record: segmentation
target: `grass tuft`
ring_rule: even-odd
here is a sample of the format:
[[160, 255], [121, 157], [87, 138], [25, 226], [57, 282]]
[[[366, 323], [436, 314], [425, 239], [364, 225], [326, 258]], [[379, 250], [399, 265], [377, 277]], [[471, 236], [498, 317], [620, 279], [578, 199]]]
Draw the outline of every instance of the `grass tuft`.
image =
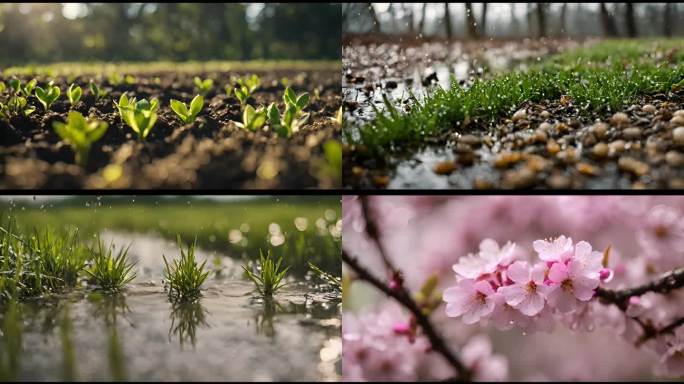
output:
[[268, 250], [265, 257], [263, 253], [260, 249], [260, 258], [256, 273], [244, 265], [242, 267], [249, 279], [253, 281], [257, 289], [263, 296], [270, 297], [279, 289], [286, 285], [284, 281], [285, 275], [289, 268], [289, 266], [281, 270], [282, 258], [281, 256], [276, 263], [272, 258], [270, 250]]
[[181, 254], [180, 260], [176, 259], [172, 260], [172, 264], [168, 263], [167, 259], [163, 256], [165, 266], [164, 273], [164, 278], [168, 287], [168, 291], [169, 297], [175, 300], [186, 301], [191, 301], [201, 297], [201, 286], [209, 275], [210, 271], [204, 271], [206, 260], [199, 265], [195, 260], [195, 254], [196, 238], [188, 247], [186, 252], [183, 248], [183, 244], [179, 235], [177, 235], [177, 241]]
[[92, 264], [89, 268], [85, 270], [89, 277], [90, 283], [95, 285], [104, 291], [109, 291], [113, 292], [122, 290], [124, 286], [132, 281], [135, 277], [133, 270], [135, 263], [130, 263], [128, 257], [129, 245], [125, 248], [120, 248], [114, 257], [115, 248], [113, 242], [108, 248], [97, 234], [97, 250], [91, 250], [93, 257]]

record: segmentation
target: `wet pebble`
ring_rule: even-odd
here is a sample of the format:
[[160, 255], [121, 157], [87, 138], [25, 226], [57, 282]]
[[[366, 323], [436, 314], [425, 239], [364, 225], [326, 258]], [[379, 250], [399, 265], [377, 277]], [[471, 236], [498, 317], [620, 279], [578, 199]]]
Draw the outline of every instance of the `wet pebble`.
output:
[[607, 123], [601, 122], [597, 122], [592, 126], [592, 130], [594, 134], [595, 134], [597, 138], [601, 139], [605, 138], [609, 127]]
[[390, 180], [389, 176], [385, 175], [377, 175], [373, 176], [372, 181], [375, 186], [379, 188], [383, 188], [387, 186], [388, 185]]
[[527, 188], [531, 187], [535, 184], [536, 180], [536, 173], [532, 170], [526, 167], [524, 167], [518, 170], [511, 170], [504, 173], [502, 181], [502, 186], [505, 188]]
[[622, 153], [625, 149], [625, 142], [622, 140], [617, 140], [608, 144], [609, 148], [609, 154], [612, 155]]
[[604, 158], [608, 155], [609, 149], [608, 145], [602, 142], [600, 142], [593, 146], [592, 151], [592, 153], [595, 157], [600, 158]]
[[670, 124], [674, 126], [684, 126], [684, 114], [679, 114], [681, 115], [674, 115], [670, 120]]
[[448, 175], [452, 173], [456, 168], [456, 164], [452, 161], [448, 160], [449, 161], [443, 161], [436, 164], [433, 168], [433, 172], [439, 175]]
[[547, 184], [550, 188], [559, 189], [569, 188], [571, 185], [571, 179], [568, 177], [561, 174], [554, 174], [548, 178], [546, 182]]
[[671, 166], [672, 167], [682, 167], [684, 164], [684, 155], [680, 152], [673, 150], [666, 152], [665, 159], [667, 163], [667, 164]]
[[679, 145], [684, 146], [684, 126], [680, 127], [678, 127], [673, 130], [673, 140], [675, 144]]
[[597, 168], [587, 163], [578, 163], [576, 167], [577, 170], [582, 174], [588, 176], [594, 176], [598, 174], [598, 172]]
[[618, 161], [618, 165], [621, 170], [631, 173], [637, 176], [641, 176], [649, 172], [649, 167], [647, 164], [628, 156], [621, 156]]
[[552, 128], [553, 127], [550, 123], [546, 122], [543, 122], [539, 125], [539, 129], [543, 131], [548, 133]]
[[548, 119], [551, 115], [547, 110], [543, 110], [540, 114], [540, 117], [544, 119]]
[[385, 88], [390, 89], [394, 89], [398, 87], [398, 85], [396, 81], [395, 81], [390, 80], [385, 83]]
[[550, 140], [547, 144], [546, 148], [548, 153], [551, 155], [556, 155], [560, 150], [560, 146], [554, 140]]
[[641, 138], [641, 133], [642, 135], [641, 129], [637, 127], [630, 127], [625, 129], [624, 129], [622, 133], [623, 138], [627, 140], [637, 140]]
[[505, 168], [510, 166], [516, 163], [522, 159], [522, 155], [518, 152], [511, 152], [507, 151], [505, 152], [499, 153], [496, 157], [494, 161], [494, 165], [499, 168]]
[[642, 106], [641, 110], [646, 113], [653, 114], [656, 112], [656, 108], [654, 105], [650, 104], [645, 104], [647, 105]]
[[630, 121], [629, 117], [626, 113], [622, 112], [617, 112], [612, 116], [610, 120], [611, 124], [618, 126], [627, 125]]
[[514, 122], [518, 122], [516, 121], [522, 120], [527, 118], [527, 111], [524, 109], [520, 109], [514, 113], [511, 119]]
[[459, 143], [463, 143], [474, 147], [480, 145], [481, 141], [479, 137], [478, 137], [474, 135], [467, 134], [469, 135], [464, 135], [462, 136], [458, 139]]

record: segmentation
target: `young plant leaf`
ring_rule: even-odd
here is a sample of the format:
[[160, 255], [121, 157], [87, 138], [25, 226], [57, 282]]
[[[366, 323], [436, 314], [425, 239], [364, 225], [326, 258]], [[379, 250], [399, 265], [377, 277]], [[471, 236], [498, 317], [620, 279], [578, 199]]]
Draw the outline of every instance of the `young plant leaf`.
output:
[[84, 167], [86, 164], [88, 155], [92, 144], [101, 138], [108, 128], [108, 123], [94, 119], [88, 120], [79, 112], [73, 110], [68, 113], [67, 123], [57, 121], [53, 123], [53, 128], [58, 135], [70, 145], [75, 153], [75, 160], [77, 164]]
[[58, 99], [61, 93], [59, 87], [53, 85], [52, 81], [47, 84], [46, 88], [44, 89], [36, 85], [35, 94], [39, 101], [44, 107], [46, 111], [50, 109], [51, 105]]
[[71, 84], [68, 89], [67, 91], [67, 95], [71, 105], [75, 105], [80, 99], [82, 95], [82, 91], [81, 87], [75, 84]]

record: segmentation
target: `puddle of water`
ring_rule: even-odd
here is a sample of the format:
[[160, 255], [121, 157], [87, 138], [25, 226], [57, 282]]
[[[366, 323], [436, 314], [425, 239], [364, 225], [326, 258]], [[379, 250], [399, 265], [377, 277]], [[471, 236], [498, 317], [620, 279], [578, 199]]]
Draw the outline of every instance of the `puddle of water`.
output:
[[[302, 282], [294, 282], [284, 288], [271, 301], [255, 296], [252, 283], [239, 277], [237, 262], [223, 256], [223, 278], [215, 278], [213, 273], [205, 284], [203, 297], [196, 303], [174, 304], [168, 301], [161, 282], [162, 253], [168, 257], [177, 257], [178, 251], [175, 244], [153, 236], [106, 232], [102, 234], [103, 241], [113, 240], [117, 246], [131, 243], [130, 253], [138, 262], [139, 275], [122, 295], [104, 295], [78, 290], [64, 297], [23, 302], [6, 310], [0, 322], [3, 332], [0, 338], [0, 377], [23, 380], [49, 380], [72, 379], [78, 380], [203, 381], [339, 380], [341, 370], [340, 298], [334, 295], [314, 291]], [[197, 258], [211, 260], [217, 254], [197, 249]], [[5, 364], [7, 355], [17, 360]]]

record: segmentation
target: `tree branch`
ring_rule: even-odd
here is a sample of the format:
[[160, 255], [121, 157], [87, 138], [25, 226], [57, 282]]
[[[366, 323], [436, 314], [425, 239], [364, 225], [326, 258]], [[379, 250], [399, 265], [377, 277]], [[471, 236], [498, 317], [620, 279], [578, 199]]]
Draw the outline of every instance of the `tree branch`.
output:
[[433, 350], [442, 355], [447, 361], [458, 373], [458, 380], [463, 381], [470, 381], [470, 373], [460, 360], [448, 347], [436, 329], [432, 326], [431, 322], [411, 297], [405, 288], [401, 286], [397, 289], [391, 289], [382, 281], [361, 266], [356, 258], [349, 255], [342, 249], [342, 260], [353, 269], [359, 278], [369, 283], [387, 295], [394, 299], [411, 312], [429, 340]]
[[[671, 292], [672, 290], [684, 287], [684, 268], [680, 268], [663, 274], [657, 279], [645, 284], [631, 288], [619, 290], [611, 290], [598, 287], [596, 290], [596, 295], [602, 303], [616, 305], [622, 312], [626, 311], [631, 297], [637, 297], [649, 292], [664, 294]], [[666, 326], [660, 329], [656, 329], [652, 324], [645, 322], [638, 317], [629, 317], [640, 325], [643, 330], [643, 335], [634, 343], [639, 346], [648, 340], [666, 333], [672, 333], [678, 327], [684, 324], [684, 317], [678, 319]]]
[[648, 292], [652, 292], [664, 294], [679, 288], [684, 287], [684, 268], [680, 268], [669, 272], [662, 275], [657, 279], [646, 284], [631, 288], [620, 290], [611, 290], [598, 287], [596, 291], [596, 295], [602, 302], [614, 304], [624, 311], [627, 307], [629, 303], [629, 299], [634, 296], [640, 296]]
[[391, 275], [397, 275], [398, 271], [393, 266], [388, 257], [380, 240], [380, 236], [376, 222], [370, 211], [370, 208], [367, 196], [359, 196], [362, 211], [366, 225], [365, 229], [367, 234], [376, 245], [378, 249], [380, 256]]

